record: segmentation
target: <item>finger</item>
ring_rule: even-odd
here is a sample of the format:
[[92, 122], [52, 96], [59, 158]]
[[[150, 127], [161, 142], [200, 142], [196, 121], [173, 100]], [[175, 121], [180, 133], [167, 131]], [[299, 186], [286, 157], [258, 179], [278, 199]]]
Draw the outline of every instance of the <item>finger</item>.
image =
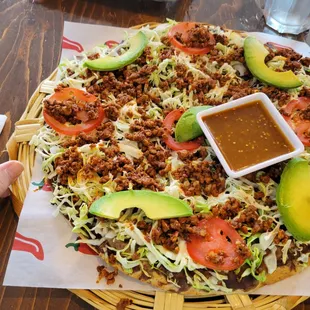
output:
[[5, 191], [1, 196], [0, 194], [0, 198], [4, 198], [10, 196], [11, 192], [10, 189], [8, 189], [6, 190]]
[[9, 187], [18, 177], [22, 172], [24, 169], [23, 164], [18, 161], [10, 161], [0, 165], [0, 197], [4, 197], [6, 196], [8, 192], [7, 191]]

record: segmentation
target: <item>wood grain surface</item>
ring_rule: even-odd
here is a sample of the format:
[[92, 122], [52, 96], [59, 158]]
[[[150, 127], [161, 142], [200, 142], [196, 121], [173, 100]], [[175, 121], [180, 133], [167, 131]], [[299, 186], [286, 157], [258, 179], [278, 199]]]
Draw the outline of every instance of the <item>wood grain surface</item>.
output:
[[[63, 26], [64, 21], [109, 25], [127, 27], [150, 21], [164, 22], [166, 18], [206, 22], [246, 31], [262, 31], [273, 34], [274, 31], [266, 27], [262, 13], [253, 0], [182, 0], [163, 2], [149, 0], [0, 0], [0, 114], [7, 114], [8, 121], [4, 130], [0, 137], [0, 153], [5, 149], [5, 144], [13, 129], [13, 125], [20, 117], [25, 108], [29, 98], [36, 88], [38, 84], [50, 74], [58, 64], [60, 55]], [[57, 310], [68, 309], [94, 309], [66, 290], [6, 287], [0, 286], [0, 310], [17, 309], [53, 309]], [[0, 283], [2, 283], [9, 254], [17, 224], [17, 219], [12, 210], [10, 199], [1, 199], [0, 204]], [[310, 43], [310, 36], [306, 32], [294, 38]], [[310, 309], [309, 301], [295, 308], [299, 310]], [[7, 155], [4, 151], [0, 161], [6, 160]]]

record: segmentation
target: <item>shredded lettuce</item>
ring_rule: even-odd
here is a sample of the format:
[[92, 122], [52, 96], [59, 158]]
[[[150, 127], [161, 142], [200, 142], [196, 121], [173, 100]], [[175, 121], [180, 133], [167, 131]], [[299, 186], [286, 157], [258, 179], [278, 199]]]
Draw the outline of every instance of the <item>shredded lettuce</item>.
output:
[[277, 263], [276, 250], [277, 250], [276, 246], [273, 246], [271, 249], [271, 253], [264, 257], [264, 262], [267, 268], [269, 274], [272, 274], [277, 268]]
[[284, 67], [286, 58], [282, 56], [275, 56], [275, 57], [271, 59], [271, 60], [267, 62], [267, 66], [273, 70], [280, 70], [282, 71]]
[[282, 250], [282, 260], [283, 264], [286, 264], [288, 257], [288, 252], [291, 245], [292, 241], [290, 238], [285, 244]]
[[138, 148], [137, 142], [128, 140], [122, 140], [124, 141], [120, 141], [118, 144], [120, 151], [125, 153], [126, 157], [130, 158], [128, 159], [136, 158], [136, 159], [141, 157], [143, 155], [142, 151]]
[[279, 230], [279, 225], [278, 225], [270, 232], [266, 232], [261, 234], [259, 238], [259, 244], [262, 250], [264, 251], [270, 248], [273, 242], [275, 237], [277, 234]]

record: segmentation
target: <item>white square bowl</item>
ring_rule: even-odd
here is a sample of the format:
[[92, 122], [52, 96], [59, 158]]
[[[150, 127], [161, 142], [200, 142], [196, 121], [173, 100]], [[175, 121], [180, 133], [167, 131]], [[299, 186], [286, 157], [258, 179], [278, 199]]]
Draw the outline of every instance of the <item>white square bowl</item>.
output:
[[[225, 171], [230, 177], [237, 178], [280, 162], [296, 156], [304, 151], [304, 146], [291, 128], [287, 123], [271, 101], [265, 93], [256, 93], [251, 95], [205, 110], [198, 113], [196, 117], [199, 124]], [[269, 113], [271, 117], [283, 133], [294, 148], [292, 152], [275, 157], [251, 166], [236, 171], [236, 170], [231, 169], [214, 139], [207, 125], [203, 120], [203, 117], [214, 114], [247, 104], [254, 101], [261, 101]]]

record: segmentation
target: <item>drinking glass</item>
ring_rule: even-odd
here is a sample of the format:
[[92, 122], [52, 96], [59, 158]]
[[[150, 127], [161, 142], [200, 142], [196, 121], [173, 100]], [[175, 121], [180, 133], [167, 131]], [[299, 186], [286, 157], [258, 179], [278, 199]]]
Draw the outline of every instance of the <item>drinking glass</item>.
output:
[[256, 1], [263, 11], [266, 21], [267, 25], [280, 33], [285, 33], [298, 34], [310, 28], [310, 0], [256, 0]]

